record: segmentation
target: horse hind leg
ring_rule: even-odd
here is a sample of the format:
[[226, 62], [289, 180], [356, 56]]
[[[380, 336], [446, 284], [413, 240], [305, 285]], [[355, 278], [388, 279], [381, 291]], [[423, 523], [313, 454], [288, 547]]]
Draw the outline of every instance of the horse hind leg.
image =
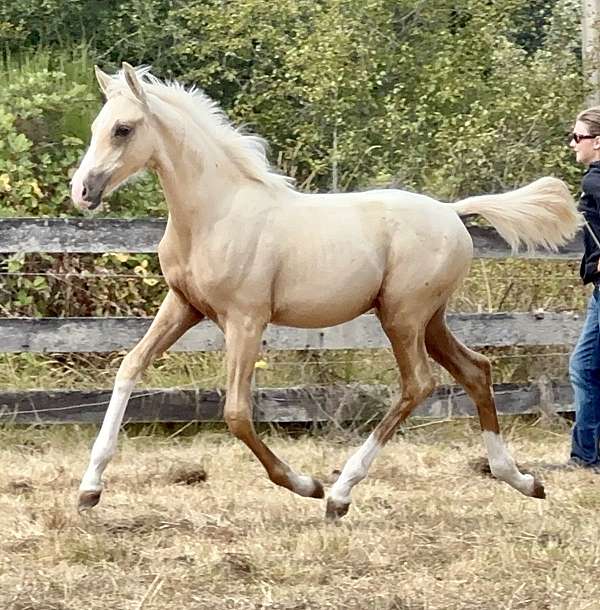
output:
[[384, 329], [390, 340], [400, 371], [402, 383], [402, 392], [400, 400], [390, 409], [365, 442], [347, 461], [341, 473], [331, 489], [327, 502], [326, 515], [327, 520], [335, 520], [346, 514], [351, 502], [351, 492], [354, 486], [366, 477], [370, 466], [377, 455], [394, 433], [399, 424], [407, 418], [418, 404], [424, 400], [433, 390], [435, 386], [425, 347], [423, 331], [417, 328], [401, 329], [384, 324]]
[[491, 471], [495, 477], [506, 482], [526, 496], [541, 498], [545, 497], [544, 486], [531, 474], [522, 474], [517, 467], [501, 436], [492, 387], [491, 365], [488, 358], [469, 349], [454, 337], [445, 322], [445, 311], [440, 309], [426, 327], [426, 345], [428, 353], [453, 376], [464, 388], [476, 405]]
[[255, 364], [260, 348], [262, 333], [265, 325], [241, 315], [239, 319], [229, 318], [225, 325], [226, 352], [228, 376], [226, 400], [224, 410], [224, 417], [231, 433], [245, 443], [262, 464], [272, 482], [305, 497], [324, 498], [323, 484], [313, 477], [297, 473], [270, 450], [257, 435], [252, 420], [251, 382]]

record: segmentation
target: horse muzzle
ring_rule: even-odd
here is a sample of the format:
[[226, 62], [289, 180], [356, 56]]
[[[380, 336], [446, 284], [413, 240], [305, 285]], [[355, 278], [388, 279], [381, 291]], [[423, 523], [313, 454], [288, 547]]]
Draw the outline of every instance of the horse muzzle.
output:
[[110, 177], [109, 173], [103, 172], [90, 172], [85, 179], [81, 180], [76, 174], [73, 178], [72, 182], [71, 195], [73, 202], [79, 207], [83, 209], [94, 210], [101, 204], [102, 198]]

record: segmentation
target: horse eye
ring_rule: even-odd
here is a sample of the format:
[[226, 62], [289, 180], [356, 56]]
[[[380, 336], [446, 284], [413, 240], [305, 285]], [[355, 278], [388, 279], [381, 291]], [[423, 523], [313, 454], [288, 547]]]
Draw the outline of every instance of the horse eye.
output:
[[133, 128], [129, 126], [125, 125], [117, 125], [114, 131], [114, 135], [117, 137], [122, 138], [127, 137], [133, 130]]

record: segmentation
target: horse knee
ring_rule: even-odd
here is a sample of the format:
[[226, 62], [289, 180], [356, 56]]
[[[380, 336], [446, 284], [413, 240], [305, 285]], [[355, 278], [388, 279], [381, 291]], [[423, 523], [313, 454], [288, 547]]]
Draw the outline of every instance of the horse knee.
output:
[[128, 381], [130, 380], [137, 381], [146, 367], [147, 365], [135, 351], [130, 351], [125, 356], [122, 361], [117, 374], [117, 381]]
[[490, 359], [484, 355], [472, 350], [467, 350], [467, 353], [465, 354], [470, 371], [470, 375], [485, 383], [491, 382], [492, 374], [492, 367]]

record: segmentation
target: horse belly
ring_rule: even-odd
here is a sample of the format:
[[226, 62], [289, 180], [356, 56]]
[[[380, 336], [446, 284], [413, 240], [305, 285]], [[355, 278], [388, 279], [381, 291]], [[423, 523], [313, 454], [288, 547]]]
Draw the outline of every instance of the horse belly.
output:
[[276, 324], [304, 328], [318, 328], [332, 326], [346, 322], [368, 311], [372, 306], [379, 292], [383, 276], [382, 272], [367, 265], [361, 269], [354, 269], [345, 273], [328, 271], [327, 275], [314, 271], [313, 277], [295, 278], [290, 277], [288, 282], [285, 276], [278, 281], [274, 297], [271, 321]]

